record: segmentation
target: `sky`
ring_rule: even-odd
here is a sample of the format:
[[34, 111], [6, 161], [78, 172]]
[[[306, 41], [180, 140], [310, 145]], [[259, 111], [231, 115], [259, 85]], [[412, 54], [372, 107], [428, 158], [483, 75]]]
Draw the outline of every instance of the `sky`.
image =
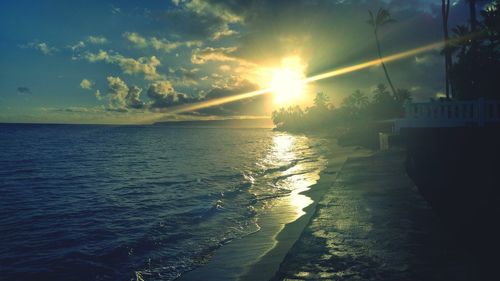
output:
[[[276, 69], [298, 69], [305, 77], [377, 58], [373, 31], [367, 23], [369, 10], [376, 11], [381, 7], [388, 9], [396, 22], [381, 28], [380, 37], [383, 54], [388, 55], [442, 40], [440, 1], [436, 0], [200, 0], [88, 0], [84, 1], [44, 0], [2, 0], [0, 4], [0, 122], [141, 124], [170, 120], [245, 118], [259, 118], [269, 116], [279, 105], [270, 93], [232, 103], [181, 114], [168, 113], [172, 107], [243, 93], [269, 87]], [[388, 70], [396, 87], [410, 90], [415, 100], [427, 100], [443, 91], [444, 67], [439, 49], [387, 64]], [[305, 106], [310, 104], [316, 92], [324, 92], [334, 104], [340, 103], [343, 98], [358, 89], [370, 94], [377, 84], [386, 82], [381, 66], [374, 67], [308, 84], [296, 103]], [[450, 26], [467, 23], [468, 15], [464, 0], [455, 0], [451, 11]]]

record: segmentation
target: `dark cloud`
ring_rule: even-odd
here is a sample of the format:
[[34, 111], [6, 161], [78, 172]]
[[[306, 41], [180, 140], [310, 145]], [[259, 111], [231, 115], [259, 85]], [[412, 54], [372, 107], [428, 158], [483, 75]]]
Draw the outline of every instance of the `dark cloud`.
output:
[[142, 90], [142, 89], [136, 86], [131, 86], [129, 89], [129, 91], [127, 97], [127, 105], [131, 108], [137, 109], [141, 109], [144, 108], [145, 104], [140, 98]]
[[232, 27], [234, 26], [243, 23], [245, 19], [246, 12], [252, 10], [251, 8], [255, 1], [236, 1], [232, 0], [228, 1], [206, 0], [174, 0], [173, 2], [178, 8], [157, 15], [157, 19], [171, 27], [175, 34], [184, 37], [203, 40], [207, 39], [212, 40], [218, 40], [225, 37], [237, 34], [239, 32]]
[[21, 95], [23, 95], [32, 94], [32, 93], [31, 89], [27, 87], [22, 86], [17, 88], [17, 93]]

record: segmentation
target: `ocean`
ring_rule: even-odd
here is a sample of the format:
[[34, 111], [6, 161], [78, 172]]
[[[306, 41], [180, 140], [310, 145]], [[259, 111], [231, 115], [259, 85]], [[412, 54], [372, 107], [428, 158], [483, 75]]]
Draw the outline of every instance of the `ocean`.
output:
[[64, 125], [36, 125], [0, 124], [0, 251], [1, 279], [10, 280], [174, 280], [184, 273], [209, 262], [217, 250], [235, 239], [241, 239], [261, 230], [260, 218], [279, 212], [293, 220], [301, 216], [302, 208], [311, 203], [298, 193], [314, 185], [326, 163], [322, 155], [324, 140], [263, 129], [242, 129], [195, 127]]

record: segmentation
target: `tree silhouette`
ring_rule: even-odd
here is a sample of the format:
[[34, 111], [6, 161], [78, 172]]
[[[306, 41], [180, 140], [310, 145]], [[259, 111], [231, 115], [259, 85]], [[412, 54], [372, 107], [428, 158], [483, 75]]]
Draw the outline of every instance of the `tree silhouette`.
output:
[[[473, 24], [473, 15], [471, 15], [471, 24], [470, 28], [462, 25], [458, 26], [452, 30], [455, 38], [459, 39], [465, 37], [471, 40], [457, 40], [452, 46], [452, 50], [456, 55], [456, 61], [452, 67], [452, 81], [454, 96], [458, 99], [467, 100], [480, 98], [497, 99], [500, 92], [500, 84], [497, 77], [500, 70], [500, 2], [494, 1], [489, 4], [480, 14], [480, 20], [476, 19], [477, 23]], [[475, 5], [479, 0], [468, 3]], [[471, 31], [475, 28], [475, 32]]]
[[365, 109], [368, 104], [369, 104], [369, 100], [367, 96], [362, 92], [360, 90], [356, 90], [355, 92], [343, 99], [342, 106], [352, 110], [358, 110]]
[[368, 11], [370, 16], [368, 23], [373, 27], [378, 54], [387, 80], [390, 87], [394, 94], [397, 92], [392, 82], [388, 73], [387, 68], [383, 60], [380, 43], [379, 39], [378, 34], [379, 29], [387, 24], [395, 22], [395, 20], [391, 18], [390, 12], [386, 9], [380, 8], [378, 11], [376, 16], [371, 12], [373, 11]]
[[323, 92], [319, 92], [316, 95], [315, 99], [314, 97], [314, 105], [319, 108], [327, 108], [327, 106], [329, 99]]
[[450, 0], [442, 0], [442, 14], [444, 37], [445, 45], [444, 49], [445, 61], [445, 93], [448, 100], [451, 96], [451, 89], [450, 91], [451, 80], [450, 76], [452, 64], [452, 56], [449, 41], [449, 32], [448, 27], [450, 7]]
[[475, 32], [477, 29], [478, 24], [477, 17], [476, 6], [477, 0], [467, 0], [467, 1], [469, 4], [470, 22], [470, 28], [471, 32]]
[[469, 45], [469, 41], [460, 40], [469, 36], [469, 30], [467, 26], [463, 25], [458, 25], [451, 30], [453, 34], [452, 39], [453, 37], [453, 43], [449, 45], [450, 51], [452, 55], [455, 54], [460, 58], [460, 57], [464, 57], [468, 49]]

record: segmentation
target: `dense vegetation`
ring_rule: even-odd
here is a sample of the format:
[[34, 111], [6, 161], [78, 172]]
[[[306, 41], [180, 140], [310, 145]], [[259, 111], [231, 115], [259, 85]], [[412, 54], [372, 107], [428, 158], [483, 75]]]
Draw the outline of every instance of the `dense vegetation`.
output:
[[500, 1], [494, 1], [480, 12], [480, 20], [475, 19], [471, 21], [471, 26], [460, 25], [452, 29], [454, 35], [449, 48], [456, 62], [451, 65], [450, 76], [452, 92], [452, 97], [456, 99], [475, 99], [479, 98], [496, 99], [500, 98], [500, 84], [498, 80], [500, 72]]
[[339, 107], [333, 106], [329, 101], [328, 97], [323, 93], [317, 93], [312, 107], [304, 109], [298, 106], [283, 108], [272, 113], [272, 118], [277, 130], [283, 130], [293, 132], [321, 132], [332, 133], [339, 137], [341, 140], [350, 141], [354, 144], [364, 145], [372, 147], [376, 145], [376, 132], [380, 130], [389, 130], [391, 125], [390, 120], [403, 116], [404, 107], [404, 103], [411, 98], [408, 90], [400, 89], [395, 91], [395, 93], [390, 92], [384, 84], [379, 84], [373, 92], [372, 99], [366, 94], [358, 90], [345, 98]]
[[[402, 116], [404, 103], [412, 99], [408, 90], [395, 88], [382, 58], [381, 46], [378, 35], [379, 28], [395, 21], [387, 10], [381, 9], [376, 14], [371, 12], [368, 23], [374, 28], [375, 40], [382, 67], [391, 91], [383, 84], [379, 84], [370, 97], [364, 93], [358, 90], [345, 98], [340, 106], [336, 107], [329, 103], [328, 97], [322, 93], [318, 93], [314, 101], [314, 106], [304, 109], [298, 106], [285, 108], [273, 112], [272, 118], [277, 130], [284, 130], [292, 132], [326, 132], [335, 134], [341, 143], [373, 147], [377, 145], [377, 133], [381, 131], [389, 131], [392, 125], [391, 120]], [[443, 24], [445, 31], [446, 46], [443, 51], [445, 57], [446, 89], [446, 97], [461, 100], [482, 98], [493, 99], [500, 99], [500, 84], [498, 80], [500, 69], [500, 1], [491, 1], [480, 13], [480, 19], [476, 17], [475, 6], [479, 0], [468, 0], [471, 12], [469, 26], [460, 25], [452, 29], [452, 36], [448, 38], [448, 21], [450, 1], [443, 0]]]

